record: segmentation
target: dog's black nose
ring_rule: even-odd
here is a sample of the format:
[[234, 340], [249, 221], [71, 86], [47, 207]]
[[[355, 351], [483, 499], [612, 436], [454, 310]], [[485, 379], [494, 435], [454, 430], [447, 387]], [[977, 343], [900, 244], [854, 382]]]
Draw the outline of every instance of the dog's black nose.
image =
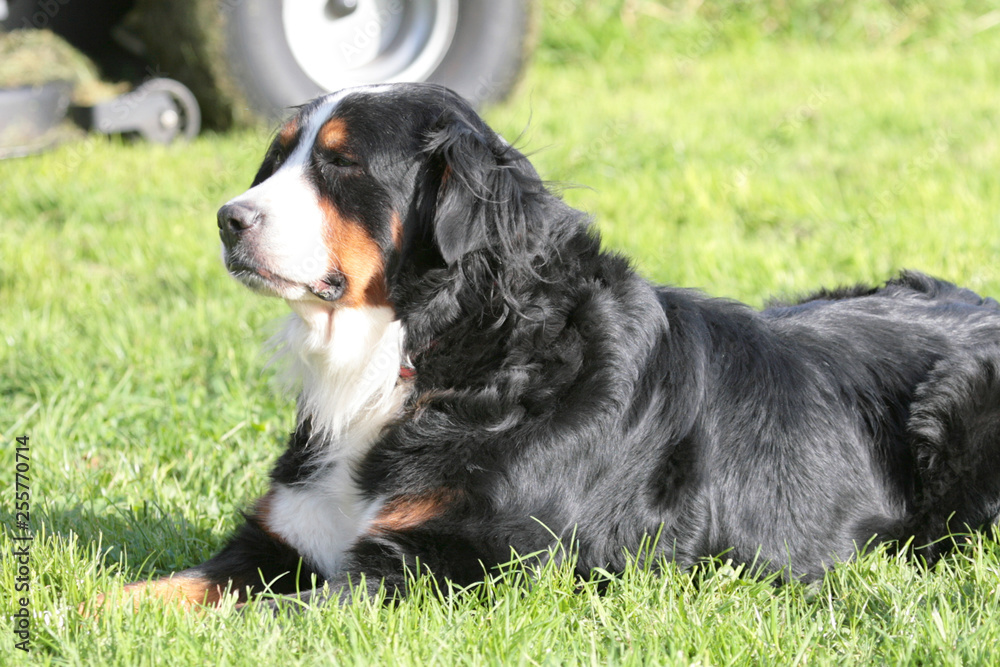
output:
[[236, 235], [247, 230], [256, 225], [259, 219], [259, 211], [244, 204], [234, 203], [227, 204], [220, 208], [217, 215], [217, 222], [219, 230], [224, 233]]

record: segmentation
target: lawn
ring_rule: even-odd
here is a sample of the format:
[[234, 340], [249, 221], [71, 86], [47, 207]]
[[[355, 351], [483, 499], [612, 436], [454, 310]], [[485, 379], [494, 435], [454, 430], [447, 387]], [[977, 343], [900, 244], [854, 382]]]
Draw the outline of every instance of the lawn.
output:
[[[184, 568], [213, 554], [236, 523], [236, 512], [265, 489], [267, 471], [293, 424], [293, 400], [276, 386], [262, 344], [287, 307], [253, 295], [227, 277], [219, 259], [215, 209], [248, 186], [271, 131], [261, 129], [203, 136], [188, 146], [159, 147], [93, 138], [35, 157], [0, 163], [0, 428], [6, 457], [1, 478], [0, 664], [216, 664], [220, 665], [403, 664], [988, 664], [1000, 642], [1000, 549], [995, 536], [979, 537], [929, 571], [879, 552], [838, 568], [817, 584], [773, 587], [723, 563], [686, 573], [667, 566], [659, 576], [639, 568], [611, 581], [600, 595], [597, 582], [579, 583], [564, 566], [526, 575], [518, 568], [462, 596], [441, 596], [430, 585], [394, 608], [363, 599], [351, 607], [323, 609], [283, 623], [230, 608], [187, 615], [167, 605], [119, 606], [94, 617], [80, 617], [75, 605], [127, 582]], [[593, 214], [608, 246], [631, 255], [644, 276], [762, 305], [770, 295], [803, 292], [820, 285], [884, 280], [902, 268], [918, 268], [1000, 297], [1000, 12], [991, 3], [786, 0], [770, 3], [545, 1], [535, 62], [512, 100], [485, 113], [493, 125], [532, 154], [537, 167], [572, 204]], [[16, 651], [12, 616], [18, 605], [14, 504], [15, 437], [30, 437], [32, 653]]]

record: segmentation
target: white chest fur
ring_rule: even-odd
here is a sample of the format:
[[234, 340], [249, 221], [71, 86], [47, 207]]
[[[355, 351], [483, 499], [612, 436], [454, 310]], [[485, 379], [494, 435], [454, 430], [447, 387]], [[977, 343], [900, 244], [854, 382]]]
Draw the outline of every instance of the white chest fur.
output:
[[312, 567], [328, 579], [338, 571], [344, 552], [359, 538], [377, 512], [381, 503], [363, 499], [354, 481], [353, 470], [389, 423], [398, 417], [410, 387], [399, 381], [404, 331], [389, 307], [331, 310], [319, 304], [291, 302], [295, 314], [279, 338], [286, 352], [292, 355], [292, 371], [302, 380], [298, 417], [312, 419], [311, 458], [317, 472], [295, 485], [276, 484], [271, 493], [266, 517], [262, 517], [269, 531], [279, 536], [300, 553]]
[[378, 511], [380, 504], [362, 500], [352, 480], [349, 466], [341, 464], [314, 476], [308, 483], [294, 486], [276, 485], [272, 492], [266, 521], [271, 532], [278, 535], [296, 550], [323, 578], [331, 578], [339, 571], [344, 552], [355, 542]]

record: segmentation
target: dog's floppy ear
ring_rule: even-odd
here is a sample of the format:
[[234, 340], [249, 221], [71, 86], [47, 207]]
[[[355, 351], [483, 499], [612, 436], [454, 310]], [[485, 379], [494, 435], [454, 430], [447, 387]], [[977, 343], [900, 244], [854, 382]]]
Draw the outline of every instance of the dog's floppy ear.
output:
[[488, 246], [499, 254], [515, 251], [525, 245], [526, 223], [524, 195], [537, 180], [537, 176], [525, 157], [504, 142], [478, 118], [468, 119], [456, 113], [448, 113], [443, 116], [429, 135], [425, 150], [435, 170], [437, 193], [431, 225], [434, 242], [446, 264], [452, 265], [465, 255]]

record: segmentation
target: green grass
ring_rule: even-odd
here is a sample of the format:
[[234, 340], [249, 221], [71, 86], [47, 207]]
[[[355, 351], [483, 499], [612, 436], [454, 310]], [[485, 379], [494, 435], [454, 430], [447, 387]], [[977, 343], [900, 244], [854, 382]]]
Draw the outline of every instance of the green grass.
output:
[[[667, 664], [989, 664], [1000, 637], [1000, 550], [995, 537], [979, 538], [929, 572], [879, 553], [837, 569], [818, 585], [773, 587], [723, 565], [692, 573], [630, 571], [599, 596], [595, 584], [578, 585], [566, 567], [545, 569], [530, 587], [502, 579], [463, 596], [440, 598], [429, 586], [393, 609], [366, 602], [347, 608], [328, 608], [282, 624], [228, 610], [186, 615], [166, 606], [118, 607], [95, 618], [80, 618], [75, 605], [129, 581], [186, 567], [213, 554], [235, 522], [236, 511], [265, 489], [267, 470], [293, 424], [293, 402], [275, 387], [261, 346], [285, 304], [254, 296], [227, 277], [219, 261], [215, 209], [249, 184], [269, 132], [248, 130], [167, 149], [92, 138], [42, 156], [0, 163], [0, 427], [5, 451], [0, 501], [0, 617], [16, 610], [12, 533], [14, 435], [31, 437], [32, 548], [33, 663], [114, 665], [171, 664]], [[548, 1], [536, 61], [514, 100], [487, 113], [492, 124], [531, 151], [542, 175], [567, 186], [565, 198], [594, 215], [609, 247], [629, 253], [645, 276], [762, 304], [770, 295], [800, 292], [824, 284], [882, 280], [903, 267], [922, 269], [1000, 297], [1000, 14], [987, 3], [923, 3], [785, 1], [767, 4], [724, 2], [692, 12], [686, 3]], [[24, 662], [7, 619], [0, 626], [0, 665]]]

